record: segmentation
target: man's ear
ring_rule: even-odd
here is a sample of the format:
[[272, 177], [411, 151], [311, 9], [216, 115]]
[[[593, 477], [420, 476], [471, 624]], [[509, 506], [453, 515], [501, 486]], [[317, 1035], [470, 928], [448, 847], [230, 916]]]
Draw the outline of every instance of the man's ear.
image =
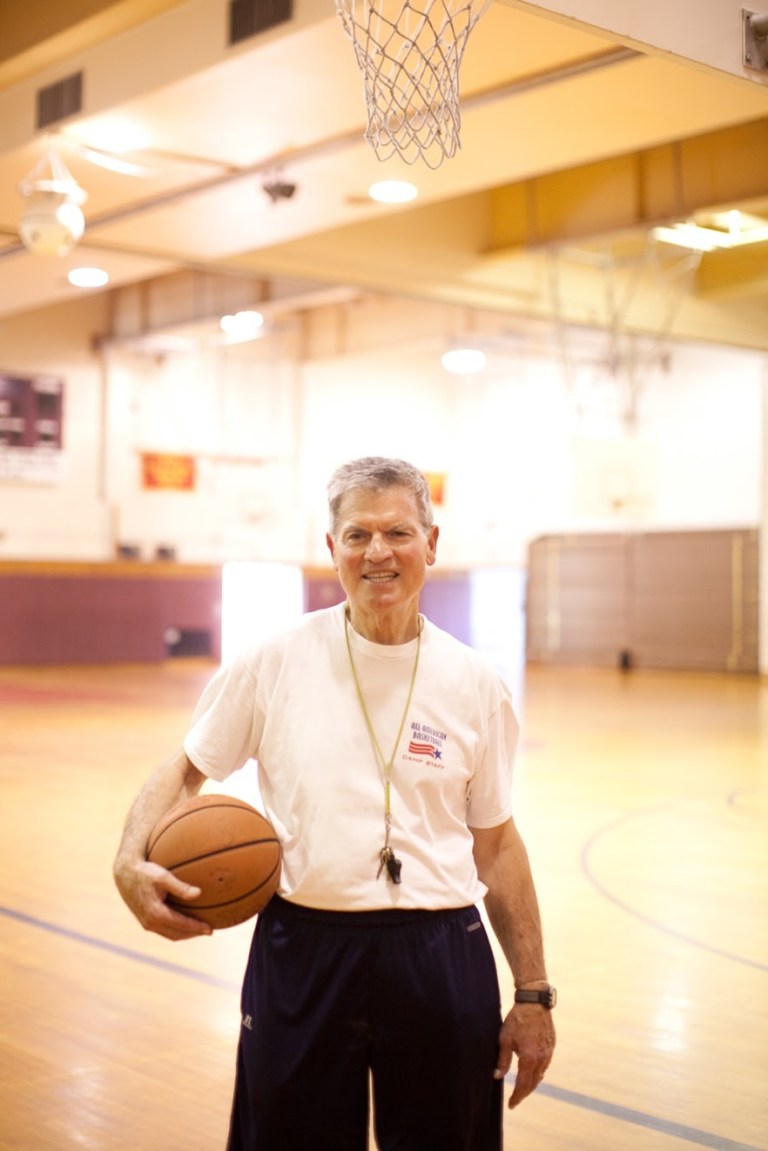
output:
[[329, 550], [333, 563], [334, 569], [337, 569], [337, 564], [335, 560], [334, 542], [332, 537], [330, 533], [326, 533], [326, 544]]
[[428, 539], [428, 550], [426, 562], [428, 566], [432, 566], [436, 560], [436, 548], [439, 535], [439, 528], [437, 525], [433, 525], [429, 530]]

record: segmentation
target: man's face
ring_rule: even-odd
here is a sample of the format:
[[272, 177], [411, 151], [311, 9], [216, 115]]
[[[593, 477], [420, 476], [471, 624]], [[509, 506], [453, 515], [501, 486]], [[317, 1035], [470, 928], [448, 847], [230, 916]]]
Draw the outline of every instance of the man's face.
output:
[[426, 568], [434, 563], [438, 530], [436, 525], [427, 530], [422, 526], [415, 497], [407, 488], [392, 487], [378, 491], [354, 488], [344, 496], [340, 506], [335, 537], [328, 534], [326, 540], [343, 588], [353, 608], [374, 614], [418, 606], [418, 598], [426, 577]]

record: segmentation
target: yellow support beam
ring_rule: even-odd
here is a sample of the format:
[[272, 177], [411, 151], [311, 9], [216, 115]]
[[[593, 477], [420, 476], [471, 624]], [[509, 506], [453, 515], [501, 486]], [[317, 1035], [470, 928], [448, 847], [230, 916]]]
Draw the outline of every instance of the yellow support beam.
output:
[[545, 246], [601, 237], [629, 229], [646, 228], [702, 210], [765, 199], [768, 208], [768, 117], [715, 132], [541, 176], [491, 190], [489, 194], [489, 244], [486, 255], [512, 248]]

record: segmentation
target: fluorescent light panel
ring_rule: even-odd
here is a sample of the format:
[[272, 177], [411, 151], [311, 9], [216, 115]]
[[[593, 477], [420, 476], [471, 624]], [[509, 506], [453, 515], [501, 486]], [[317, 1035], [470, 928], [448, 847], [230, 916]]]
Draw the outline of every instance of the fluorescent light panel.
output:
[[761, 218], [749, 215], [736, 210], [730, 210], [725, 212], [712, 214], [705, 225], [692, 221], [678, 222], [668, 227], [657, 227], [652, 230], [652, 237], [659, 241], [703, 252], [730, 248], [768, 241], [768, 223]]

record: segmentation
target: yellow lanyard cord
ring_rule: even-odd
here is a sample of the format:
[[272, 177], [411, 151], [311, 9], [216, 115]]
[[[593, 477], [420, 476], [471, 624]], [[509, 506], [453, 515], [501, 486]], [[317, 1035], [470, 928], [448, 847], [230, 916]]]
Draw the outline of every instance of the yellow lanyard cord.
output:
[[392, 769], [410, 706], [419, 662], [421, 635], [421, 621], [419, 621], [416, 656], [412, 673], [406, 702], [393, 748], [388, 761], [384, 757], [373, 727], [360, 684], [353, 659], [349, 635], [349, 621], [345, 611], [345, 637], [350, 664], [358, 697], [369, 734], [383, 774], [384, 788], [385, 842], [385, 851], [389, 846], [391, 819], [390, 779]]

